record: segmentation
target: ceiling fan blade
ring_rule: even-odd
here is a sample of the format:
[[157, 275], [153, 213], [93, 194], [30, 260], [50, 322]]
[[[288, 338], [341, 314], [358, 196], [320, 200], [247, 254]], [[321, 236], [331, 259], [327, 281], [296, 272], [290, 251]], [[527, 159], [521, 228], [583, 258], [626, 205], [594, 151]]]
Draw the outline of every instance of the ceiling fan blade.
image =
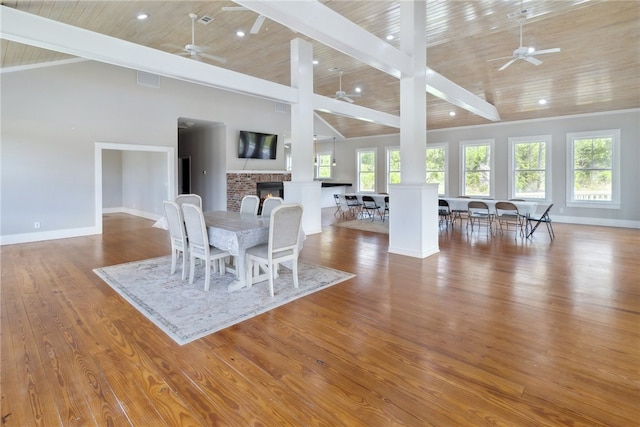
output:
[[491, 62], [500, 60], [509, 59], [513, 58], [513, 55], [509, 55], [511, 56], [507, 56], [495, 58], [486, 60], [486, 62]]
[[248, 10], [246, 7], [242, 6], [234, 6], [236, 7], [230, 6], [232, 7], [222, 7], [221, 10], [224, 11], [244, 11]]
[[532, 56], [528, 56], [523, 58], [526, 61], [534, 65], [538, 66], [542, 64], [544, 62]]
[[538, 55], [552, 53], [560, 52], [562, 50], [559, 48], [551, 48], [549, 49], [537, 50], [531, 53], [530, 55]]
[[258, 33], [266, 18], [262, 15], [259, 15], [253, 25], [249, 32], [252, 34], [256, 34]]
[[508, 67], [515, 62], [518, 58], [512, 58], [512, 59], [498, 69], [498, 71], [502, 71]]
[[345, 95], [340, 98], [338, 98], [346, 101], [350, 103], [352, 103], [355, 101], [349, 97]]
[[227, 58], [222, 57], [205, 53], [200, 53], [199, 56], [215, 61], [222, 63], [226, 63], [227, 62]]

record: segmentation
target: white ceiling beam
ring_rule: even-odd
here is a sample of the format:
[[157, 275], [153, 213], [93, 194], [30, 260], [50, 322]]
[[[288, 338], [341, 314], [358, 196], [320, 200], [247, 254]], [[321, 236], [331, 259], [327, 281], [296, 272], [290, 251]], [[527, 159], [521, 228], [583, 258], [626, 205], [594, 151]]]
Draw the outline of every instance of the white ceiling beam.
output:
[[313, 99], [313, 104], [315, 110], [360, 120], [366, 121], [396, 128], [400, 128], [400, 117], [390, 114], [335, 99], [321, 95], [314, 94]]
[[237, 3], [289, 28], [361, 61], [373, 67], [399, 78], [402, 73], [411, 74], [410, 58], [404, 53], [385, 41], [375, 36], [339, 14], [315, 0], [277, 1], [233, 0]]
[[435, 96], [457, 106], [492, 121], [496, 122], [501, 120], [499, 113], [495, 106], [486, 101], [431, 69], [427, 68], [426, 79], [426, 91]]
[[147, 47], [17, 10], [4, 6], [0, 6], [0, 38], [67, 54], [123, 67], [147, 72], [184, 81], [290, 104], [297, 102], [297, 90], [291, 87], [260, 79], [194, 60]]
[[[360, 27], [351, 21], [315, 0], [278, 1], [268, 0], [233, 0], [237, 3], [287, 27], [363, 62], [368, 65], [398, 78], [403, 74], [409, 76], [413, 74], [410, 59], [408, 55]], [[435, 72], [427, 67], [427, 79], [426, 92], [480, 116], [492, 121], [500, 121], [499, 113], [493, 105]]]

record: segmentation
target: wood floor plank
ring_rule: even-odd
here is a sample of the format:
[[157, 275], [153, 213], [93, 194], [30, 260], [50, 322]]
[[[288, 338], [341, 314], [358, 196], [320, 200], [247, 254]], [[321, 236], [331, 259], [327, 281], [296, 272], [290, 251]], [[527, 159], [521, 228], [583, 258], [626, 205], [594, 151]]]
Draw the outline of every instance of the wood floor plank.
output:
[[537, 232], [533, 239], [514, 238], [513, 233], [490, 235], [460, 227], [440, 232], [440, 253], [422, 260], [388, 253], [388, 235], [333, 227], [333, 209], [323, 211], [323, 233], [307, 236], [302, 254], [303, 260], [351, 272], [357, 277], [183, 346], [175, 343], [92, 272], [94, 268], [165, 255], [171, 251], [166, 231], [152, 227], [153, 221], [124, 214], [104, 215], [104, 234], [1, 247], [1, 412], [5, 426], [72, 425], [153, 425], [206, 426], [226, 425], [387, 426], [395, 425], [474, 426], [636, 425], [640, 415], [640, 286], [640, 230], [556, 224], [556, 240]]

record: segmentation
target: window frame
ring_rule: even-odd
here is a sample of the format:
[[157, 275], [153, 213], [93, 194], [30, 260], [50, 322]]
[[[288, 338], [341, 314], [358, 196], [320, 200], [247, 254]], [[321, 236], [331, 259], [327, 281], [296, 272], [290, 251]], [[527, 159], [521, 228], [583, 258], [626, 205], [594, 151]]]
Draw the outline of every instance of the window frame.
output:
[[[608, 129], [591, 131], [571, 132], [566, 134], [567, 149], [566, 164], [566, 207], [592, 208], [615, 209], [620, 209], [620, 196], [621, 192], [620, 183], [621, 133], [621, 129]], [[611, 201], [604, 201], [590, 200], [582, 201], [574, 198], [575, 193], [574, 182], [574, 144], [576, 140], [592, 138], [602, 138], [605, 137], [612, 137], [611, 158]]]
[[[427, 158], [427, 150], [432, 149], [444, 149], [444, 193], [438, 193], [439, 196], [444, 196], [446, 197], [449, 193], [449, 142], [443, 142], [441, 143], [427, 143], [425, 151], [425, 158]], [[430, 170], [427, 168], [425, 163], [425, 174], [426, 174], [428, 174]], [[428, 177], [425, 176], [425, 182]]]
[[[462, 195], [481, 198], [495, 198], [495, 139], [481, 139], [479, 140], [472, 140], [460, 141], [460, 194]], [[489, 166], [489, 195], [468, 194], [466, 188], [466, 152], [465, 148], [469, 146], [480, 146], [483, 145], [489, 145], [489, 159], [490, 157]]]
[[[356, 166], [356, 191], [366, 193], [375, 193], [377, 188], [376, 184], [377, 176], [377, 147], [371, 147], [369, 148], [362, 148], [356, 149], [356, 154], [355, 158]], [[374, 157], [373, 168], [373, 176], [374, 188], [372, 191], [366, 190], [362, 190], [361, 185], [361, 179], [360, 158], [361, 154], [372, 152]]]
[[[332, 179], [333, 173], [332, 160], [331, 151], [324, 151], [322, 152], [316, 152], [316, 161], [314, 165], [314, 169], [315, 179], [326, 180]], [[328, 167], [329, 175], [326, 177], [321, 177], [320, 174], [321, 169], [327, 169]], [[322, 159], [326, 159], [324, 158], [328, 159], [328, 164], [324, 165], [322, 163]]]
[[515, 183], [516, 179], [515, 145], [525, 143], [534, 143], [543, 142], [545, 145], [545, 191], [544, 198], [524, 198], [527, 200], [542, 202], [550, 202], [552, 199], [552, 166], [551, 168], [552, 139], [552, 135], [537, 135], [533, 136], [509, 137], [509, 153], [508, 166], [509, 170], [508, 189], [509, 198], [523, 198], [516, 195], [516, 187]]
[[390, 167], [390, 157], [391, 159], [390, 152], [396, 152], [400, 155], [400, 146], [394, 146], [392, 147], [386, 147], [385, 151], [386, 155], [386, 191], [389, 192], [389, 188], [391, 184], [391, 180], [390, 177], [392, 172], [400, 174], [400, 179], [399, 183], [401, 183], [401, 166], [402, 164], [400, 156], [400, 169], [396, 171], [392, 171]]

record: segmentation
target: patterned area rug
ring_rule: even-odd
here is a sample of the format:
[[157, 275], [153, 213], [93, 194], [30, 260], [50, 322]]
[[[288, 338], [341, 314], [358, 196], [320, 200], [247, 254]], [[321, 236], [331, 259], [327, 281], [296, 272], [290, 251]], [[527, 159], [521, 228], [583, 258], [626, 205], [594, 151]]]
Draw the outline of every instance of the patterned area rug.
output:
[[389, 226], [388, 221], [384, 221], [378, 220], [371, 221], [370, 219], [362, 219], [360, 220], [355, 220], [339, 222], [333, 224], [334, 226], [361, 230], [389, 234]]
[[270, 298], [268, 282], [257, 283], [251, 287], [232, 292], [227, 291], [227, 287], [236, 277], [229, 273], [222, 275], [212, 272], [209, 292], [204, 292], [204, 267], [196, 265], [196, 272], [193, 286], [188, 284], [188, 279], [182, 282], [180, 262], [175, 275], [170, 275], [171, 256], [161, 257], [96, 269], [92, 270], [130, 303], [179, 344], [183, 345], [297, 299], [347, 280], [355, 276], [349, 273], [299, 261], [299, 288], [293, 288], [291, 270], [281, 267], [279, 278], [274, 281], [275, 296]]

